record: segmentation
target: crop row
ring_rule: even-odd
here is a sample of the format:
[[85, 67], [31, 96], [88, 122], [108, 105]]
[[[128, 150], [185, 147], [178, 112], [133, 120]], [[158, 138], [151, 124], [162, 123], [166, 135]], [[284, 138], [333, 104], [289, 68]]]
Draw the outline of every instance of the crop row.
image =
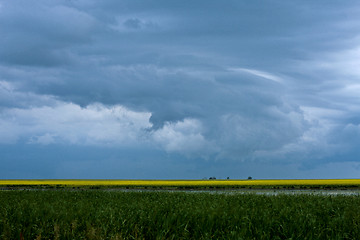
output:
[[296, 180], [292, 179], [290, 180], [0, 180], [0, 187], [35, 186], [45, 187], [49, 186], [58, 187], [77, 187], [81, 186], [114, 187], [130, 188], [143, 187], [158, 187], [195, 188], [243, 188], [247, 187], [264, 188], [273, 188], [280, 187], [289, 188], [293, 187], [298, 188], [305, 188], [309, 187], [318, 188], [339, 188], [343, 187], [360, 188], [360, 179], [302, 179]]

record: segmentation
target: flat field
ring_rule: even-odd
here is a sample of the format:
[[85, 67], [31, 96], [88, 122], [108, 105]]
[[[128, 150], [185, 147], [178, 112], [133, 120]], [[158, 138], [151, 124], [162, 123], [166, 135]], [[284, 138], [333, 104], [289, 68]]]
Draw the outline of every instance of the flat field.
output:
[[360, 188], [360, 179], [302, 179], [280, 180], [62, 180], [0, 180], [0, 187], [44, 187], [91, 187], [104, 188], [108, 187], [131, 188], [163, 188], [223, 188], [252, 188], [250, 187], [259, 188]]
[[6, 190], [0, 191], [0, 239], [360, 239], [360, 196], [328, 195], [311, 195], [307, 194], [293, 195], [285, 195], [281, 194], [273, 196], [250, 194], [213, 194], [209, 192], [147, 191], [114, 191], [92, 190], [74, 190], [65, 189], [53, 191], [49, 190]]

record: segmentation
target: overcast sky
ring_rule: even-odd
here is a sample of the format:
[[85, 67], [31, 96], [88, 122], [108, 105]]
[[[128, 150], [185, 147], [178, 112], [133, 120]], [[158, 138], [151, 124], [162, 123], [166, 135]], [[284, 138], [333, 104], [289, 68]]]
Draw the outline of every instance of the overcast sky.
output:
[[200, 179], [206, 177], [241, 179], [251, 176], [256, 179], [277, 178], [360, 178], [360, 4], [356, 1], [294, 1], [272, 0], [268, 1], [156, 0], [136, 1], [98, 0], [0, 0], [0, 178], [45, 178]]

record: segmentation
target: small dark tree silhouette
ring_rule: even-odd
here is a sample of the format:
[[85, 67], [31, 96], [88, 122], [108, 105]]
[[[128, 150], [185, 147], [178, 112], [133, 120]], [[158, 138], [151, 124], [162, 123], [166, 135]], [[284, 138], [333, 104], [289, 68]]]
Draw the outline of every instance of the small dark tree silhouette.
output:
[[250, 176], [246, 179], [251, 180], [253, 178]]

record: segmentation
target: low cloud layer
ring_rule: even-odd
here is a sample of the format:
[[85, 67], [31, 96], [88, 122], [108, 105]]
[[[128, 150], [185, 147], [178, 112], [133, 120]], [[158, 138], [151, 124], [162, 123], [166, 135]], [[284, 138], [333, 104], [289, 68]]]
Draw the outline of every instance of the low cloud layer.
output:
[[[360, 135], [359, 60], [358, 13], [360, 9], [351, 1], [342, 4], [332, 3], [294, 1], [287, 3], [278, 0], [268, 3], [240, 3], [236, 0], [221, 4], [216, 1], [182, 2], [154, 1], [138, 3], [131, 1], [33, 1], [17, 0], [13, 1], [0, 1], [0, 50], [0, 145], [16, 148], [32, 146], [34, 155], [41, 155], [44, 150], [67, 148], [99, 148], [104, 157], [99, 156], [91, 162], [126, 161], [112, 151], [126, 152], [127, 159], [158, 159], [166, 169], [183, 169], [175, 176], [194, 177], [199, 169], [229, 169], [243, 165], [251, 168], [251, 164], [281, 164], [285, 168], [292, 166], [305, 173], [322, 166], [333, 166], [343, 163], [349, 166], [358, 163]], [[13, 158], [20, 162], [26, 161], [25, 153], [14, 150]], [[265, 170], [258, 175], [277, 177], [279, 173], [265, 174]], [[154, 170], [154, 178], [163, 176]], [[66, 157], [77, 161], [75, 155]], [[105, 172], [99, 176], [107, 177]]]

